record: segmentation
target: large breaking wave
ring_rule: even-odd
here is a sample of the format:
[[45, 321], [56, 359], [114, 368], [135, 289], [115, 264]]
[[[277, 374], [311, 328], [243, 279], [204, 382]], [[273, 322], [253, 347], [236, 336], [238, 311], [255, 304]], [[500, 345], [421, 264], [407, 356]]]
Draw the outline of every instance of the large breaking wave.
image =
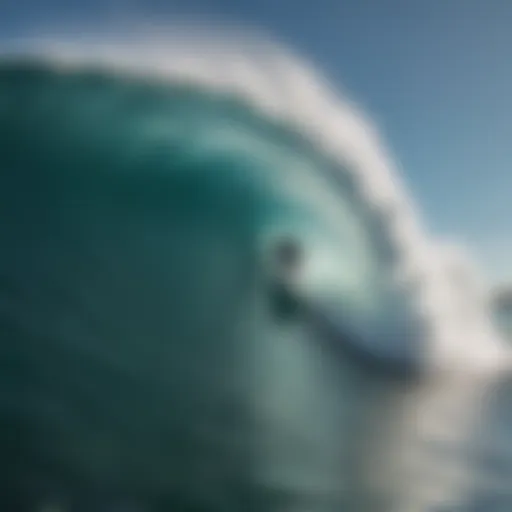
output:
[[[328, 272], [341, 262], [320, 251], [313, 275], [316, 283], [325, 272], [327, 282], [337, 277], [344, 292], [343, 305], [349, 309], [357, 328], [373, 342], [399, 337], [394, 318], [402, 315], [402, 324], [418, 322], [424, 327], [406, 338], [407, 350], [418, 353], [426, 373], [422, 386], [413, 389], [406, 383], [399, 389], [381, 384], [382, 401], [388, 407], [377, 415], [379, 439], [374, 443], [364, 475], [366, 488], [394, 504], [390, 510], [410, 512], [431, 510], [436, 504], [461, 503], [477, 488], [487, 489], [512, 473], [498, 478], [490, 469], [468, 460], [468, 443], [477, 427], [489, 388], [512, 369], [510, 353], [493, 324], [487, 301], [487, 292], [465, 251], [436, 240], [425, 228], [373, 123], [346, 96], [339, 93], [311, 66], [283, 47], [257, 38], [228, 37], [197, 32], [186, 37], [182, 28], [179, 35], [141, 38], [104, 36], [77, 41], [45, 38], [14, 44], [5, 50], [0, 68], [0, 120], [9, 109], [5, 85], [21, 75], [20, 90], [29, 82], [46, 83], [45, 96], [19, 129], [27, 130], [44, 119], [44, 108], [60, 104], [65, 111], [94, 124], [96, 115], [103, 115], [103, 130], [86, 132], [108, 153], [109, 145], [123, 143], [126, 159], [144, 158], [147, 139], [163, 146], [160, 158], [165, 158], [165, 146], [171, 145], [192, 162], [220, 157], [226, 167], [234, 160], [243, 186], [243, 173], [262, 167], [263, 179], [289, 194], [292, 201], [309, 203], [311, 211], [321, 211], [325, 224], [346, 242], [343, 268]], [[108, 105], [129, 96], [135, 80], [151, 88], [141, 92], [139, 109], [156, 112], [154, 116], [118, 120], [109, 126]], [[34, 128], [36, 136], [50, 148], [53, 143], [65, 148], [71, 138], [80, 139], [81, 133], [57, 117], [48, 121], [48, 136]], [[341, 191], [338, 204], [308, 175], [327, 174]], [[103, 94], [80, 104], [80, 94], [90, 86], [106, 87]], [[168, 107], [176, 122], [164, 122], [156, 113]], [[58, 86], [58, 77], [75, 75], [75, 82]], [[449, 446], [455, 451], [462, 445], [463, 456], [442, 454]], [[312, 170], [302, 173], [296, 170], [307, 159]], [[389, 288], [397, 288], [390, 302]], [[92, 74], [81, 75], [79, 70], [92, 70]], [[193, 146], [187, 137], [193, 131]], [[382, 500], [375, 510], [384, 510]], [[253, 131], [265, 134], [258, 139]]]

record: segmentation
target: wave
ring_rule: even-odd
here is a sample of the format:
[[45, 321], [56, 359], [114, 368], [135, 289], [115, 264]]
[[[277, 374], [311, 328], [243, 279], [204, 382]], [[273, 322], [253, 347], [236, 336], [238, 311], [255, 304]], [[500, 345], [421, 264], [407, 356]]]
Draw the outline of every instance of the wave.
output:
[[[253, 233], [264, 238], [263, 248], [278, 235], [293, 233], [309, 249], [307, 266], [299, 286], [304, 294], [329, 303], [330, 310], [345, 312], [337, 321], [356, 333], [369, 350], [376, 350], [384, 360], [394, 350], [420, 360], [425, 375], [419, 388], [377, 381], [363, 408], [364, 440], [372, 449], [357, 451], [359, 503], [409, 512], [467, 496], [475, 482], [475, 469], [459, 454], [448, 461], [442, 452], [457, 445], [466, 454], [490, 390], [511, 368], [510, 350], [494, 327], [481, 278], [465, 252], [428, 234], [373, 123], [344, 94], [340, 94], [312, 67], [290, 51], [266, 40], [196, 32], [191, 36], [183, 28], [175, 35], [128, 37], [108, 35], [86, 39], [36, 38], [6, 47], [0, 66], [0, 125], [5, 143], [2, 169], [17, 170], [17, 178], [4, 172], [1, 183], [2, 215], [18, 219], [1, 231], [5, 247], [28, 244], [47, 276], [27, 272], [31, 259], [20, 262], [20, 249], [4, 251], [4, 273], [11, 271], [32, 306], [28, 323], [48, 337], [75, 338], [74, 357], [50, 342], [51, 355], [66, 366], [78, 354], [95, 365], [99, 360], [131, 376], [135, 364], [147, 380], [162, 349], [144, 357], [136, 347], [121, 359], [116, 356], [119, 345], [103, 346], [96, 333], [84, 335], [82, 323], [68, 318], [58, 333], [53, 331], [72, 282], [81, 290], [78, 306], [105, 323], [105, 312], [131, 324], [132, 333], [116, 333], [112, 339], [136, 342], [135, 330], [164, 328], [157, 316], [164, 306], [155, 299], [138, 328], [133, 319], [142, 317], [141, 303], [113, 311], [133, 264], [151, 257], [152, 264], [179, 292], [181, 311], [193, 310], [198, 324], [224, 329], [220, 320], [237, 309], [237, 301], [214, 304], [220, 281], [226, 289], [237, 286], [230, 249], [202, 231], [183, 233], [173, 224], [175, 243], [166, 246], [156, 225], [168, 214], [169, 202], [183, 215], [209, 217], [208, 231], [229, 225], [232, 232]], [[363, 384], [352, 376], [343, 396], [329, 363], [313, 352], [294, 352], [289, 340], [305, 335], [292, 331], [284, 336], [281, 356], [273, 346], [261, 343], [256, 404], [251, 403], [279, 434], [269, 439], [261, 477], [269, 489], [286, 479], [313, 494], [323, 487], [333, 488], [330, 453], [335, 440], [352, 434], [331, 431], [341, 427], [335, 415], [354, 416]], [[288, 461], [295, 449], [285, 424], [303, 445], [311, 442], [318, 454], [308, 461], [317, 472], [289, 476]], [[100, 376], [98, 387], [91, 390], [86, 373], [71, 380], [83, 396], [99, 397], [113, 381], [93, 365]], [[124, 286], [141, 297], [162, 293], [153, 274], [144, 269], [143, 284]], [[167, 393], [181, 378], [189, 387], [216, 383], [211, 368], [197, 382], [174, 367], [176, 374], [166, 386]], [[283, 378], [293, 388], [301, 379], [304, 395], [294, 408], [280, 391]], [[150, 444], [147, 482], [166, 480], [156, 464], [158, 448]], [[64, 425], [73, 425], [77, 416], [53, 402], [39, 416], [59, 414]], [[3, 317], [28, 322], [10, 298], [3, 307]], [[44, 292], [61, 298], [41, 319]], [[83, 281], [99, 262], [103, 269], [97, 285]], [[308, 358], [327, 364], [329, 377], [321, 377]], [[81, 246], [73, 232], [92, 237], [93, 249]], [[179, 324], [193, 340], [202, 336], [181, 318]], [[104, 461], [100, 473], [106, 480], [117, 472]], [[156, 421], [160, 413], [139, 403], [144, 414]], [[214, 251], [221, 263], [214, 264], [199, 255]], [[117, 222], [137, 243], [118, 237]], [[69, 262], [88, 271], [78, 280]], [[45, 235], [58, 241], [52, 249], [45, 246]], [[186, 354], [184, 368], [193, 367], [193, 354]], [[130, 413], [118, 411], [120, 418], [133, 423]], [[317, 424], [303, 415], [315, 410]], [[99, 331], [102, 336], [113, 327], [107, 322]], [[73, 434], [60, 425], [73, 447]], [[173, 270], [166, 268], [164, 255], [172, 262]], [[84, 460], [84, 449], [71, 460]], [[39, 293], [26, 291], [36, 282]], [[138, 227], [119, 217], [121, 211]], [[191, 248], [198, 262], [189, 261]], [[69, 214], [69, 226], [60, 216]], [[35, 218], [41, 232], [35, 236]], [[112, 212], [111, 202], [122, 205]]]

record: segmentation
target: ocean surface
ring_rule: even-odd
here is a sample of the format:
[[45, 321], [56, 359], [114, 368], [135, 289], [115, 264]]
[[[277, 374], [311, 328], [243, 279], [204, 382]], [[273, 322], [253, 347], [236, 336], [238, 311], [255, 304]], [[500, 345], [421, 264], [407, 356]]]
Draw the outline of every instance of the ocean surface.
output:
[[[109, 37], [70, 45], [46, 38], [5, 49], [0, 59], [0, 469], [5, 512], [261, 511], [496, 512], [512, 510], [512, 369], [509, 343], [497, 327], [474, 269], [445, 258], [444, 246], [427, 232], [373, 123], [304, 61], [278, 47], [253, 41], [236, 46], [219, 38], [195, 43], [175, 38], [116, 42]], [[276, 312], [268, 284], [273, 278], [272, 249], [282, 236], [300, 242], [305, 261], [297, 281], [298, 296], [325, 313], [343, 344], [348, 335], [384, 367], [398, 358], [405, 369], [400, 379], [325, 347], [322, 332], [299, 309], [283, 320]]]

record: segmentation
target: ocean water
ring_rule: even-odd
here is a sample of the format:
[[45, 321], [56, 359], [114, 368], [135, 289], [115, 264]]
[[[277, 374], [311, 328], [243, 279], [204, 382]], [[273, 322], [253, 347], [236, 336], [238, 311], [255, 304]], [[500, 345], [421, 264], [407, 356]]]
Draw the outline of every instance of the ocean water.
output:
[[512, 309], [509, 304], [494, 303], [493, 307], [494, 315], [496, 323], [499, 327], [507, 339], [512, 340]]
[[[74, 511], [366, 511], [371, 512], [500, 511], [512, 508], [512, 423], [510, 346], [500, 336], [473, 267], [427, 232], [372, 122], [310, 66], [288, 51], [267, 42], [175, 37], [116, 40], [111, 36], [72, 43], [45, 38], [5, 48], [0, 61], [0, 459], [2, 510], [15, 512], [51, 510]], [[276, 306], [274, 248], [282, 238], [295, 240], [303, 250], [303, 263], [292, 284], [295, 301], [284, 319]]]

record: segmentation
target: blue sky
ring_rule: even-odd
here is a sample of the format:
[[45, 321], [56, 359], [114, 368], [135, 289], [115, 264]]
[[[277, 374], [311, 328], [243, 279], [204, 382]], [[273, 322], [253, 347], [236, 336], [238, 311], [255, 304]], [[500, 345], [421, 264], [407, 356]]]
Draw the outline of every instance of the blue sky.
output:
[[266, 30], [279, 39], [294, 46], [321, 66], [333, 81], [341, 84], [373, 115], [405, 172], [406, 178], [431, 228], [442, 234], [455, 235], [474, 250], [491, 279], [512, 279], [512, 0], [154, 0], [77, 0], [0, 0], [0, 40], [19, 35], [39, 25], [57, 25], [79, 20], [91, 23], [108, 18], [115, 19], [125, 11], [172, 19], [173, 14], [198, 15], [248, 24]]

